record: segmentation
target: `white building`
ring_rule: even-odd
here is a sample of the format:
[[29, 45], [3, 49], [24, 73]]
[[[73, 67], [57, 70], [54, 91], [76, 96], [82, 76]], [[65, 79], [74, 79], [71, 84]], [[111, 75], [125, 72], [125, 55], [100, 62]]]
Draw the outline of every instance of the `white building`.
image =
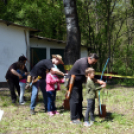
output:
[[[50, 59], [52, 54], [58, 54], [62, 55], [62, 56], [64, 60], [64, 50], [66, 43], [67, 42], [59, 40], [51, 39], [43, 37], [32, 36], [30, 39], [30, 49], [31, 55], [30, 53], [31, 61], [31, 66], [32, 66], [38, 62], [38, 60], [42, 58], [42, 59], [45, 58]], [[87, 57], [88, 54], [87, 47], [82, 46], [81, 49], [81, 57]]]
[[[31, 36], [31, 39], [30, 36], [30, 32], [39, 32], [37, 31], [39, 30], [28, 27], [1, 20], [0, 21], [0, 87], [6, 82], [5, 75], [10, 65], [18, 60], [18, 57], [23, 54], [28, 58], [29, 62], [27, 62], [27, 67], [30, 72], [30, 68], [40, 60], [43, 59], [49, 59], [51, 58], [51, 54], [61, 54], [63, 57], [64, 50], [66, 43], [63, 41], [53, 39], [49, 39], [44, 37]], [[85, 57], [88, 55], [87, 48], [83, 46], [81, 48], [81, 57]]]

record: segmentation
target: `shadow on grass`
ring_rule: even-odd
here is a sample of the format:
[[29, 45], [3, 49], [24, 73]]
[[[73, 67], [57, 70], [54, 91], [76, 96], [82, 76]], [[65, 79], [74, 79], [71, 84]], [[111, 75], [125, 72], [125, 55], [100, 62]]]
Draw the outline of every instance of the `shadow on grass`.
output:
[[[61, 107], [57, 107], [57, 109], [61, 114], [64, 113], [71, 112], [69, 110], [65, 110], [63, 106], [59, 106]], [[45, 108], [41, 108], [38, 112], [40, 113], [44, 113], [45, 112]]]
[[9, 92], [9, 90], [3, 89], [1, 90], [0, 91], [0, 96], [10, 96], [10, 94], [6, 92]]
[[60, 107], [59, 108], [58, 106], [57, 111], [58, 109], [61, 114], [64, 113], [70, 112], [70, 110], [65, 110], [63, 106]]
[[[105, 118], [101, 118], [104, 120], [101, 120], [101, 123], [106, 122], [113, 122], [115, 119], [116, 121], [118, 117], [121, 117], [125, 115], [113, 113], [107, 112], [109, 113], [107, 113]], [[94, 115], [97, 117], [99, 117], [99, 115]]]
[[98, 117], [104, 120], [101, 120], [101, 123], [106, 122], [113, 122], [114, 118], [113, 114], [109, 112], [110, 113], [107, 113], [105, 118], [100, 117], [99, 115], [95, 115], [95, 117]]

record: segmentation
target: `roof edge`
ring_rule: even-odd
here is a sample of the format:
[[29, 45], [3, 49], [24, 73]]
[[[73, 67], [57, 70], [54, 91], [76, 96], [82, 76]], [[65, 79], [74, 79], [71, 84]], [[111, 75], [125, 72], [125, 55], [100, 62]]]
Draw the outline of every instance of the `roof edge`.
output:
[[[30, 34], [30, 38], [35, 38], [49, 41], [54, 41], [54, 42], [66, 44], [68, 42], [61, 40], [53, 39], [39, 36], [31, 35]], [[88, 48], [88, 47], [81, 44], [82, 47]]]
[[10, 25], [24, 28], [29, 29], [31, 31], [41, 32], [39, 31], [41, 30], [35, 29], [30, 27], [17, 24], [16, 24], [12, 22], [0, 19], [0, 23], [3, 23], [7, 25], [8, 27]]

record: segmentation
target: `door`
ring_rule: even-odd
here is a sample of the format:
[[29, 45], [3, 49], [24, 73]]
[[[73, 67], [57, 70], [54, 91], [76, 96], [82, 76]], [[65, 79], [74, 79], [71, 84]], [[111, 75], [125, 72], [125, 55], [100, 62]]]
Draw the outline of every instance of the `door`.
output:
[[38, 63], [40, 60], [45, 59], [46, 59], [46, 48], [31, 48], [31, 69], [32, 69], [34, 65]]

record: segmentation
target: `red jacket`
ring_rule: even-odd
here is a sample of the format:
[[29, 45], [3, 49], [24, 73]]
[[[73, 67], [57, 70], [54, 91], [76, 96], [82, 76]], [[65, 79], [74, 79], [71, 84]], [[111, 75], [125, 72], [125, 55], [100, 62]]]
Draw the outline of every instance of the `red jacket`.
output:
[[60, 83], [64, 83], [64, 79], [60, 79], [55, 75], [50, 74], [52, 73], [47, 73], [46, 78], [46, 91], [54, 91], [55, 89], [55, 84], [57, 84], [57, 90], [60, 90]]

